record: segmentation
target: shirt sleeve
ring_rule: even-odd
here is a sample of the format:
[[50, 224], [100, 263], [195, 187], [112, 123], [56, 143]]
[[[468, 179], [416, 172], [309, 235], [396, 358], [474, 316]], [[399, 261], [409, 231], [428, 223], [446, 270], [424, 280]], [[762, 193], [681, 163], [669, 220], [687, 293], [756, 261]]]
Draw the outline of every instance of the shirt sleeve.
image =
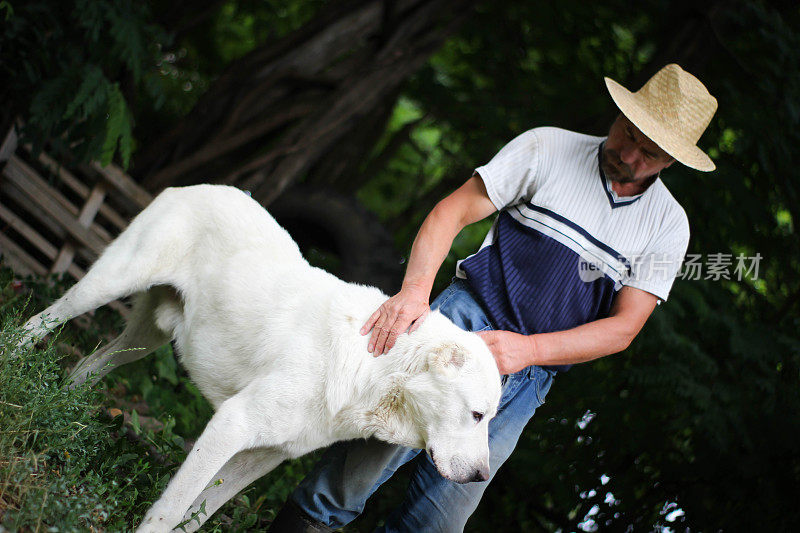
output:
[[486, 187], [489, 198], [499, 211], [507, 206], [519, 203], [523, 198], [530, 197], [535, 186], [539, 157], [539, 140], [535, 130], [529, 130], [516, 137], [507, 144], [486, 164], [475, 169], [476, 173], [480, 175]]
[[666, 301], [674, 281], [679, 272], [685, 256], [688, 246], [690, 234], [688, 219], [682, 209], [672, 216], [648, 246], [642, 254], [631, 258], [630, 271], [627, 277], [621, 284], [641, 289], [655, 295], [659, 298], [659, 302]]

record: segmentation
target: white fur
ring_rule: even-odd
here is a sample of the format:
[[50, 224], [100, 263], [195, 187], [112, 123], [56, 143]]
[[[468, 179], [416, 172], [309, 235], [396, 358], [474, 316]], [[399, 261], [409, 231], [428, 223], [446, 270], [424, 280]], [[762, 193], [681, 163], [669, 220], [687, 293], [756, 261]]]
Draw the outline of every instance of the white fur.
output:
[[[143, 357], [171, 339], [190, 376], [217, 411], [160, 499], [150, 508], [138, 531], [169, 531], [205, 503], [209, 515], [237, 492], [288, 458], [296, 457], [339, 440], [374, 437], [388, 442], [428, 450], [442, 475], [459, 483], [488, 477], [488, 422], [495, 414], [500, 395], [500, 379], [493, 357], [478, 335], [462, 331], [439, 313], [432, 313], [417, 332], [400, 336], [391, 352], [375, 359], [367, 351], [367, 339], [358, 329], [387, 297], [375, 288], [350, 284], [306, 263], [292, 239], [259, 204], [234, 187], [204, 185], [163, 191], [107, 249], [83, 278], [50, 307], [27, 322], [25, 342], [33, 342], [64, 321], [125, 295], [138, 293], [125, 331], [107, 347], [83, 360], [73, 373], [75, 383], [99, 379], [113, 368]], [[473, 412], [485, 414], [481, 422], [474, 421]], [[196, 521], [184, 526], [190, 531], [200, 526]]]

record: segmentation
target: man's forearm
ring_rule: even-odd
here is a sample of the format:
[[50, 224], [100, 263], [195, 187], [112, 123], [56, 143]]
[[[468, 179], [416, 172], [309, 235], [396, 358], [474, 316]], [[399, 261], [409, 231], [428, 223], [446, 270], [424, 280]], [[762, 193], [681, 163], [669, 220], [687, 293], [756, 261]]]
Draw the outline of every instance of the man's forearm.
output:
[[425, 219], [413, 243], [403, 284], [403, 289], [424, 294], [427, 302], [438, 270], [446, 257], [455, 238], [465, 226], [485, 218], [497, 210], [489, 198], [484, 184], [480, 176], [476, 173], [460, 187], [437, 204]]
[[531, 335], [524, 335], [508, 331], [487, 331], [478, 333], [490, 349], [495, 358], [501, 374], [508, 374], [516, 372], [530, 365], [565, 365], [581, 363], [619, 352], [625, 349], [638, 331], [617, 316], [598, 320], [564, 331]]
[[543, 365], [564, 365], [575, 364], [589, 361], [625, 350], [638, 332], [628, 325], [618, 317], [611, 317], [597, 320], [568, 330], [548, 333], [537, 334], [530, 336], [532, 347], [530, 364]]
[[456, 235], [464, 226], [486, 217], [496, 210], [479, 176], [474, 176], [437, 204], [424, 221], [413, 243], [401, 291], [387, 300], [369, 318], [360, 329], [362, 336], [372, 331], [367, 349], [375, 355], [379, 355], [392, 347], [398, 335], [407, 330], [414, 331], [422, 322], [429, 311], [429, 298], [436, 274], [448, 252]]
[[462, 228], [459, 222], [459, 218], [446, 211], [441, 205], [437, 205], [428, 215], [422, 225], [413, 243], [402, 287], [424, 296], [427, 303], [435, 277], [449, 250], [455, 237]]

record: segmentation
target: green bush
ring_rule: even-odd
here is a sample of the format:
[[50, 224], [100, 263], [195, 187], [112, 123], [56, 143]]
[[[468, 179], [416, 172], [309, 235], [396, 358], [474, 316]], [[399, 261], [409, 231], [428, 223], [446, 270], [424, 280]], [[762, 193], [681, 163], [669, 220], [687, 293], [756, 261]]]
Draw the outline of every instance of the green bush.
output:
[[[68, 323], [36, 348], [17, 348], [23, 321], [62, 293], [65, 283], [55, 280], [25, 279], [23, 289], [12, 283], [12, 274], [3, 268], [0, 272], [0, 484], [0, 525], [11, 531], [122, 531], [134, 528], [165, 487], [169, 478], [185, 458], [184, 439], [194, 439], [202, 430], [213, 411], [176, 362], [168, 346], [141, 361], [118, 369], [98, 384], [69, 388], [66, 377], [75, 357], [63, 356], [70, 346], [85, 354], [97, 347], [99, 335], [121, 330], [121, 318], [114, 312], [99, 310], [85, 330]], [[246, 531], [265, 526], [311, 464], [313, 456], [287, 463], [223, 507], [206, 524], [204, 531]], [[145, 423], [133, 406], [145, 405], [148, 416], [163, 422], [161, 428]], [[108, 409], [117, 406], [129, 415], [127, 424], [122, 414], [112, 418]]]
[[160, 45], [166, 42], [166, 34], [149, 20], [148, 6], [138, 2], [101, 0], [75, 0], [59, 3], [34, 0], [21, 3], [2, 2], [0, 12], [3, 19], [3, 30], [0, 34], [0, 49], [3, 54], [0, 71], [7, 82], [0, 90], [3, 100], [26, 120], [22, 135], [37, 148], [46, 140], [70, 145], [72, 152], [83, 160], [97, 159], [105, 165], [116, 157], [126, 168], [134, 151], [133, 118], [128, 102], [140, 87], [148, 99], [158, 102], [164, 100], [164, 88], [156, 66]]

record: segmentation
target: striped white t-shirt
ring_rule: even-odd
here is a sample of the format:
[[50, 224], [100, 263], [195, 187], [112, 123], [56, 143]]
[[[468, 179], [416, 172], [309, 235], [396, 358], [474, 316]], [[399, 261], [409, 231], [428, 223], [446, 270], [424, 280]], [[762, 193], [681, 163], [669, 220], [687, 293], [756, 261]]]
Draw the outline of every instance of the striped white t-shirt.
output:
[[615, 292], [625, 284], [649, 292], [665, 301], [688, 247], [689, 227], [685, 212], [658, 177], [642, 194], [631, 197], [618, 197], [599, 167], [600, 148], [605, 139], [550, 127], [531, 129], [513, 139], [487, 164], [476, 169], [484, 182], [490, 199], [500, 212], [478, 252], [459, 262], [456, 276], [466, 278], [496, 328], [526, 334], [563, 330], [607, 316]]

